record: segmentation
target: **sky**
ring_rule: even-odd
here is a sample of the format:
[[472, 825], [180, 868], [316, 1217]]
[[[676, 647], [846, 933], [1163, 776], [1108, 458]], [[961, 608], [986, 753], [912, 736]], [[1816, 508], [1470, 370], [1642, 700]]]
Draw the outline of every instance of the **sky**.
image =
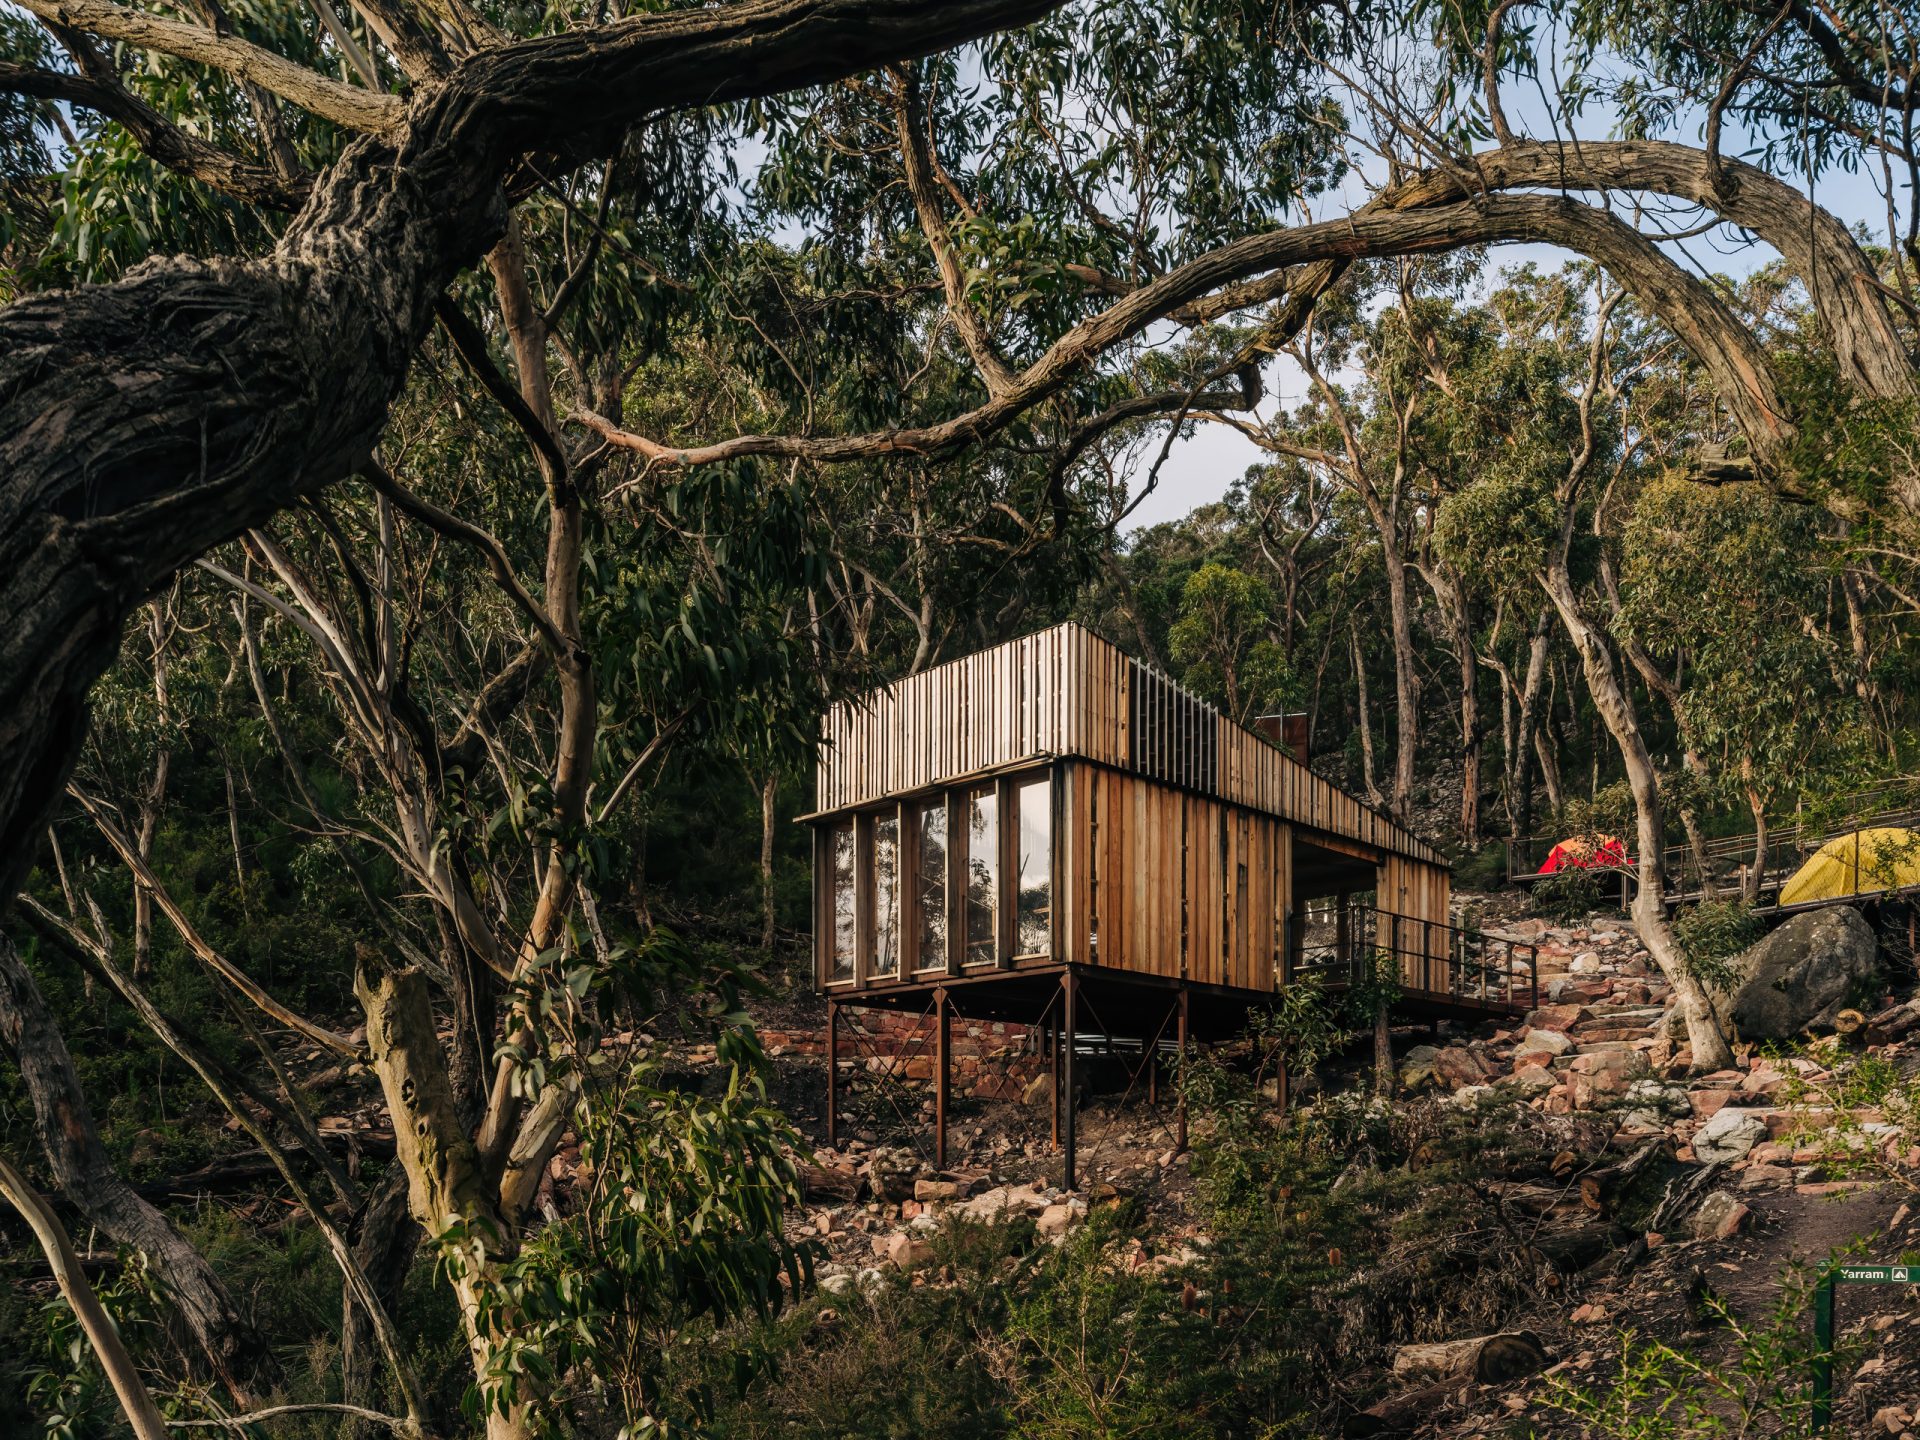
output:
[[[1247, 439], [1223, 424], [1203, 424], [1171, 447], [1152, 493], [1141, 500], [1123, 528], [1128, 533], [1178, 519], [1202, 505], [1217, 501], [1262, 453]], [[1772, 248], [1725, 229], [1661, 247], [1694, 270], [1743, 277], [1778, 257]], [[1885, 239], [1887, 205], [1873, 175], [1832, 170], [1819, 177], [1814, 193], [1818, 202], [1849, 225], [1865, 224], [1870, 235]], [[1574, 257], [1572, 252], [1541, 244], [1499, 246], [1492, 253], [1489, 283], [1500, 269], [1532, 263], [1549, 270]], [[1304, 399], [1304, 381], [1296, 368], [1284, 363], [1268, 370], [1268, 399], [1259, 413], [1271, 417], [1277, 404], [1292, 407]], [[1507, 100], [1515, 130], [1538, 137], [1552, 134], [1551, 126], [1537, 123], [1543, 112]], [[1370, 175], [1363, 169], [1349, 176], [1338, 199], [1354, 209], [1368, 197]], [[1729, 126], [1722, 153], [1739, 157], [1754, 138]], [[1134, 486], [1142, 484], [1160, 449], [1156, 442], [1136, 458]], [[1700, 143], [1699, 133], [1680, 128], [1669, 137], [1683, 143]], [[1912, 200], [1902, 185], [1897, 196], [1903, 216]], [[1336, 214], [1331, 195], [1320, 219]]]

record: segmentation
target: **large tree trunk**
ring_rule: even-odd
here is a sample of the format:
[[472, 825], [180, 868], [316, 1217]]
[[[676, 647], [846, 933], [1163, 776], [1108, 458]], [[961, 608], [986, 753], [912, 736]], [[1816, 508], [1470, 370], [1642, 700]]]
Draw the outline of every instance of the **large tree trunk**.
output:
[[504, 233], [507, 177], [528, 153], [546, 157], [535, 171], [553, 177], [606, 150], [613, 136], [652, 115], [836, 80], [880, 61], [915, 58], [1039, 16], [1059, 0], [760, 0], [542, 36], [472, 56], [441, 84], [420, 89], [390, 133], [355, 140], [322, 178], [271, 254], [252, 261], [151, 260], [113, 284], [31, 296], [0, 312], [0, 675], [10, 702], [0, 710], [0, 895], [16, 890], [85, 732], [87, 690], [113, 659], [125, 616], [176, 569], [304, 496], [351, 476], [370, 456], [442, 291]]
[[[367, 1018], [368, 1050], [392, 1118], [397, 1152], [407, 1177], [409, 1210], [439, 1250], [460, 1311], [475, 1381], [487, 1378], [497, 1337], [485, 1317], [484, 1295], [517, 1247], [517, 1239], [460, 1113], [447, 1073], [424, 973], [416, 969], [384, 969], [364, 955], [355, 986]], [[529, 1432], [524, 1403], [489, 1410], [485, 1428], [488, 1440], [523, 1440]]]
[[1393, 649], [1395, 662], [1396, 742], [1393, 779], [1389, 803], [1393, 815], [1403, 824], [1409, 821], [1419, 728], [1419, 684], [1406, 565], [1394, 537], [1386, 532], [1383, 519], [1376, 517], [1387, 571]]
[[1593, 703], [1622, 757], [1635, 806], [1638, 854], [1637, 885], [1630, 912], [1639, 938], [1674, 990], [1687, 1023], [1693, 1069], [1698, 1072], [1730, 1068], [1733, 1055], [1704, 990], [1686, 962], [1665, 912], [1664, 821], [1657, 771], [1610, 651], [1597, 627], [1585, 616], [1563, 560], [1554, 560], [1542, 578], [1547, 592], [1578, 655]]
[[182, 1320], [213, 1371], [243, 1405], [252, 1403], [253, 1386], [271, 1373], [268, 1352], [240, 1316], [229, 1293], [204, 1258], [158, 1210], [138, 1195], [118, 1172], [101, 1143], [69, 1052], [31, 973], [7, 936], [0, 935], [0, 1040], [16, 1059], [34, 1111], [38, 1136], [53, 1179], [69, 1202], [117, 1243], [143, 1254], [162, 1280]]

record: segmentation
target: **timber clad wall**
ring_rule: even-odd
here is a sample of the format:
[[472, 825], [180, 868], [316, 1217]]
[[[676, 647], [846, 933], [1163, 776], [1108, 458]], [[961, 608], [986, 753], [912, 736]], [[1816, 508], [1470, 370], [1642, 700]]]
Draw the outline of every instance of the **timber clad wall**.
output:
[[[961, 787], [989, 776], [1052, 774], [1049, 961], [1101, 965], [1173, 979], [1265, 992], [1284, 982], [1294, 907], [1314, 895], [1293, 893], [1297, 848], [1310, 842], [1324, 870], [1329, 854], [1352, 860], [1344, 890], [1375, 889], [1379, 909], [1433, 923], [1436, 933], [1402, 934], [1410, 986], [1445, 973], [1449, 872], [1429, 845], [1079, 625], [1065, 624], [926, 671], [829, 712], [812, 819], [823, 824], [817, 917], [823, 980], [828, 979], [834, 921], [829, 850], [834, 819], [916, 795], [949, 793], [950, 925], [960, 927], [968, 864], [960, 851]], [[1001, 838], [1003, 871], [1017, 857], [1016, 835]], [[998, 877], [1003, 908], [1013, 891]], [[872, 898], [861, 890], [862, 925]], [[1001, 945], [1003, 964], [1019, 947]]]
[[1437, 863], [1438, 855], [1420, 839], [1079, 625], [1067, 623], [934, 668], [831, 710], [824, 725], [825, 749], [817, 771], [816, 810], [824, 814], [1050, 756], [1077, 756], [1145, 774], [1385, 850]]
[[1061, 915], [1091, 917], [1088, 927], [1074, 927], [1061, 937], [1062, 958], [1203, 983], [1270, 991], [1280, 968], [1291, 871], [1290, 827], [1278, 820], [1096, 765], [1075, 762], [1064, 767], [1067, 829], [1060, 867]]

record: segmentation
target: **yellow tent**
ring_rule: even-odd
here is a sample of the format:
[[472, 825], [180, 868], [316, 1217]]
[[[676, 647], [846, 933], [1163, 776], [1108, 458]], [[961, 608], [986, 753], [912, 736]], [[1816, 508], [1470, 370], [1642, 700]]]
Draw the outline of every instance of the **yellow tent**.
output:
[[1868, 828], [1835, 838], [1824, 845], [1782, 886], [1778, 904], [1787, 906], [1920, 885], [1920, 833], [1900, 828]]

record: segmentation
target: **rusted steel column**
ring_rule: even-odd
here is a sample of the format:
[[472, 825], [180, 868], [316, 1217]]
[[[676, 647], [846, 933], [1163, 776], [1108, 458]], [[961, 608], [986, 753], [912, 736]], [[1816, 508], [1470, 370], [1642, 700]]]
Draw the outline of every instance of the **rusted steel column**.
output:
[[1061, 1141], [1061, 1050], [1059, 1040], [1059, 1018], [1053, 1011], [1050, 1002], [1047, 1012], [1043, 1013], [1042, 1022], [1044, 1027], [1052, 1082], [1051, 1142], [1054, 1150], [1058, 1151]]
[[1077, 981], [1073, 972], [1069, 969], [1063, 976], [1063, 1010], [1059, 1070], [1060, 1081], [1056, 1091], [1056, 1103], [1061, 1111], [1061, 1132], [1064, 1155], [1064, 1187], [1070, 1190], [1076, 1187], [1076, 1109], [1074, 1091], [1074, 1036], [1077, 1017]]
[[1177, 1036], [1179, 1096], [1177, 1107], [1176, 1148], [1184, 1152], [1188, 1145], [1188, 1120], [1185, 1093], [1186, 1062], [1189, 1039], [1189, 991], [1183, 983], [1178, 993]]
[[947, 1122], [950, 1091], [950, 1025], [951, 1011], [947, 990], [942, 986], [935, 991], [936, 1018], [935, 1166], [940, 1171], [946, 1168]]
[[827, 1079], [826, 1102], [826, 1138], [829, 1147], [835, 1147], [837, 1140], [837, 1071], [838, 1049], [838, 1020], [839, 1002], [830, 998], [827, 1003]]

